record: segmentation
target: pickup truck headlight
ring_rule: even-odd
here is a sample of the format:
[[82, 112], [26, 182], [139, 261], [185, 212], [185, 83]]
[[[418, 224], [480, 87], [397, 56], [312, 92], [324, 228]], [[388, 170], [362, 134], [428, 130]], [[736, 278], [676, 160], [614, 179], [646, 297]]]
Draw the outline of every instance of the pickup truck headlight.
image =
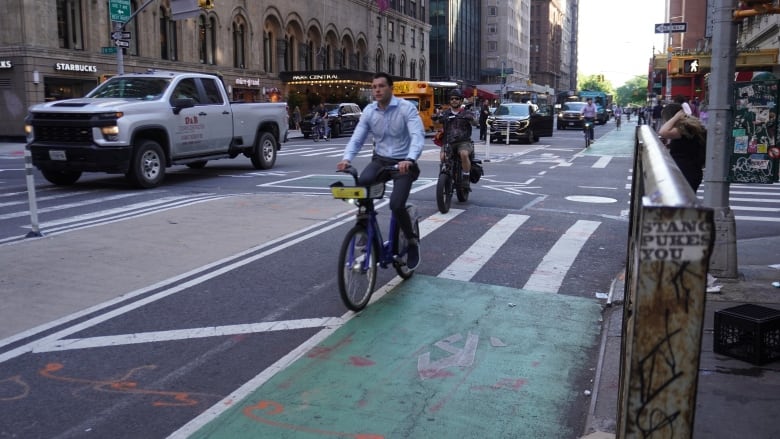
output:
[[108, 141], [119, 141], [119, 127], [115, 125], [113, 126], [106, 126], [100, 128], [104, 138]]

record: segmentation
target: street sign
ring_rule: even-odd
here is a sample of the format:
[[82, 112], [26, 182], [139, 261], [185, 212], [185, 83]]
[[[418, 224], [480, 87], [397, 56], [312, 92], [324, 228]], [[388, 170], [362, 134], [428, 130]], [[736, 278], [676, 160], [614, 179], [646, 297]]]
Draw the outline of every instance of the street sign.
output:
[[110, 34], [112, 35], [112, 39], [116, 40], [123, 39], [130, 39], [131, 37], [131, 32], [127, 31], [117, 31]]
[[117, 50], [117, 47], [116, 47], [110, 46], [112, 47], [101, 47], [101, 53], [104, 54], [115, 54]]
[[109, 0], [110, 20], [112, 21], [126, 23], [129, 19], [132, 14], [131, 7], [131, 0]]
[[130, 45], [129, 41], [121, 40], [114, 40], [114, 44], [118, 47], [129, 48], [130, 46]]
[[663, 23], [655, 25], [655, 33], [667, 33], [686, 32], [687, 28], [687, 22], [680, 23]]

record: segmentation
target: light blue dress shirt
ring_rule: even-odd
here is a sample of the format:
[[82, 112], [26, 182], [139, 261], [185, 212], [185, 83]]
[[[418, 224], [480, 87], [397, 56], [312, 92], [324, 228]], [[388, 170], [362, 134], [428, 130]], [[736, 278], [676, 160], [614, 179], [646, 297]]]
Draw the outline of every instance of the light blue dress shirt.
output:
[[410, 158], [416, 161], [422, 153], [424, 142], [424, 128], [416, 107], [411, 103], [403, 99], [393, 96], [386, 109], [380, 109], [375, 101], [368, 105], [363, 111], [359, 122], [345, 149], [343, 159], [351, 161], [361, 149], [368, 135], [372, 134], [376, 144], [375, 153], [384, 157], [396, 159]]

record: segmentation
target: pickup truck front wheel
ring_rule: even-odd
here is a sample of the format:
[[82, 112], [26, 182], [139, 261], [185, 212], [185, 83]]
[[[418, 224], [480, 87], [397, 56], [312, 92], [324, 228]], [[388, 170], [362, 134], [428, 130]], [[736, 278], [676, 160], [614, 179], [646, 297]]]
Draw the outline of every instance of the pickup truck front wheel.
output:
[[155, 140], [142, 139], [136, 145], [130, 168], [126, 176], [131, 183], [140, 188], [152, 188], [160, 184], [164, 177], [165, 171], [165, 159], [163, 151], [160, 145]]
[[272, 134], [267, 132], [262, 132], [259, 137], [257, 144], [254, 149], [251, 156], [251, 161], [255, 169], [270, 169], [274, 166], [276, 158], [276, 143]]
[[65, 186], [71, 185], [75, 183], [81, 176], [82, 172], [78, 171], [56, 170], [46, 169], [42, 169], [41, 172], [45, 179], [50, 182], [56, 185]]

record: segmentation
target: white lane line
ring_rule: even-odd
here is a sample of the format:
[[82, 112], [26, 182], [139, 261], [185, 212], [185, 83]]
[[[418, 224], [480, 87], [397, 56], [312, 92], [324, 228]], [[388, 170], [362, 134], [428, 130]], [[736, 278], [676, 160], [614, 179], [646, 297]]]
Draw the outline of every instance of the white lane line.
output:
[[[38, 209], [38, 213], [46, 213], [93, 204], [99, 204], [107, 201], [111, 201], [131, 197], [138, 196], [138, 193], [128, 193], [90, 199], [87, 199], [72, 203], [61, 204], [51, 207]], [[3, 215], [0, 215], [0, 220], [4, 220], [9, 219], [28, 216], [30, 212], [26, 210]]]
[[[0, 363], [30, 352], [50, 346], [70, 335], [112, 319], [211, 279], [268, 256], [345, 224], [354, 221], [354, 212], [346, 212], [311, 226], [300, 231], [289, 234], [263, 245], [255, 247], [175, 277], [135, 291], [24, 332], [0, 341], [0, 347], [94, 312], [176, 281], [198, 273], [204, 273], [191, 280], [152, 295], [54, 333], [37, 340], [0, 354]], [[436, 214], [428, 218], [420, 224], [420, 233], [422, 237], [444, 225], [450, 220], [464, 211], [453, 208], [447, 215]], [[392, 288], [384, 288], [373, 293], [372, 301], [377, 300]], [[230, 261], [235, 261], [216, 270], [212, 268]], [[275, 245], [297, 235], [298, 237], [282, 244]], [[268, 247], [262, 252], [245, 257], [265, 247]], [[379, 208], [388, 202], [386, 200], [376, 208]], [[395, 282], [401, 281], [399, 276]]]
[[39, 345], [32, 350], [35, 353], [102, 347], [183, 340], [209, 337], [259, 333], [287, 330], [302, 329], [322, 327], [337, 327], [343, 325], [343, 319], [335, 317], [317, 318], [235, 325], [150, 332], [72, 339], [62, 339]]
[[780, 212], [780, 208], [763, 207], [741, 206], [730, 206], [731, 211], [732, 210], [752, 211], [763, 212]]
[[590, 167], [595, 168], [606, 168], [612, 159], [612, 156], [602, 156]]
[[524, 222], [528, 220], [529, 216], [525, 215], [507, 215], [492, 227], [467, 250], [462, 254], [437, 276], [442, 278], [465, 281], [469, 281], [499, 249], [506, 241]]
[[780, 200], [774, 199], [747, 198], [731, 197], [729, 199], [730, 202], [738, 201], [742, 202], [763, 203], [780, 203]]
[[542, 292], [557, 293], [569, 268], [585, 243], [601, 223], [595, 221], [579, 220], [563, 234], [548, 252], [527, 281], [523, 289]]
[[776, 217], [769, 217], [749, 216], [745, 216], [735, 215], [735, 219], [742, 220], [750, 221], [773, 222], [779, 222], [780, 224], [780, 218]]

